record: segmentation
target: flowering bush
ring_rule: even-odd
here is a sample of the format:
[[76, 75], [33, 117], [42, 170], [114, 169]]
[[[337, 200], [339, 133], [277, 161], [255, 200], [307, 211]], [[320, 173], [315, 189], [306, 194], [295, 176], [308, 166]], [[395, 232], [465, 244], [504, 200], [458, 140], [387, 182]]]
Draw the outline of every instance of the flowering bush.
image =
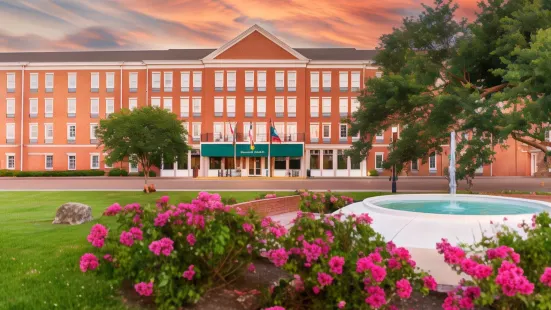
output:
[[79, 268], [84, 272], [95, 269], [105, 273], [116, 282], [128, 281], [132, 283], [136, 292], [142, 296], [152, 296], [159, 308], [177, 308], [183, 304], [196, 302], [205, 291], [216, 285], [225, 285], [236, 276], [250, 268], [257, 236], [256, 232], [261, 231], [260, 222], [253, 213], [243, 211], [223, 204], [219, 195], [202, 192], [190, 203], [170, 204], [167, 196], [162, 197], [155, 206], [143, 207], [134, 203], [123, 207], [117, 204], [111, 205], [103, 214], [107, 216], [116, 216], [120, 226], [116, 229], [110, 229], [100, 224], [94, 225], [87, 239], [97, 250], [96, 254], [87, 253], [82, 256]]
[[298, 193], [301, 197], [301, 202], [300, 207], [301, 211], [305, 212], [322, 213], [331, 213], [338, 210], [347, 205], [353, 203], [353, 199], [351, 197], [335, 195], [330, 191], [323, 193], [316, 193], [305, 191], [299, 191]]
[[[427, 294], [431, 290], [436, 289], [436, 282], [427, 274], [415, 268], [415, 263], [406, 249], [396, 247], [392, 242], [386, 243], [381, 235], [375, 232], [370, 226], [372, 219], [366, 214], [344, 218], [340, 215], [329, 216], [322, 214], [318, 219], [311, 213], [299, 212], [288, 234], [280, 235], [272, 233], [267, 235], [266, 251], [261, 254], [266, 257], [275, 265], [282, 268], [293, 275], [292, 280], [281, 280], [278, 286], [274, 288], [266, 305], [276, 305], [291, 309], [297, 308], [318, 309], [375, 309], [391, 307], [399, 299], [408, 299], [414, 290]], [[262, 227], [266, 231], [272, 231], [272, 221], [264, 219]]]
[[443, 305], [444, 309], [472, 309], [474, 305], [485, 306], [490, 306], [500, 309], [551, 309], [551, 256], [549, 252], [551, 248], [551, 220], [547, 212], [532, 216], [532, 223], [522, 223], [517, 226], [525, 231], [526, 236], [522, 236], [517, 232], [504, 225], [498, 226], [498, 231], [495, 237], [483, 237], [480, 242], [471, 245], [453, 246], [444, 239], [436, 245], [440, 253], [444, 255], [445, 262], [449, 264], [458, 274], [468, 275], [470, 279], [462, 280], [459, 287], [449, 294]]
[[276, 198], [277, 198], [277, 194], [275, 193], [259, 193], [255, 198], [255, 200], [269, 199]]

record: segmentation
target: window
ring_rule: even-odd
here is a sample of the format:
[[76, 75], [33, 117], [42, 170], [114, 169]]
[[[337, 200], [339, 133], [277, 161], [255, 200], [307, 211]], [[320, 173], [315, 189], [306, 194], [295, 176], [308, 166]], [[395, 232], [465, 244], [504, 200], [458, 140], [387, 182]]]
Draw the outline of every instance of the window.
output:
[[257, 116], [260, 117], [265, 117], [266, 113], [266, 98], [264, 97], [257, 97]]
[[201, 114], [201, 97], [194, 97], [193, 96], [192, 101], [193, 116], [200, 116]]
[[310, 98], [310, 116], [313, 117], [319, 117], [319, 98]]
[[291, 92], [295, 92], [296, 90], [296, 75], [297, 75], [296, 71], [289, 71], [287, 74], [287, 83], [288, 91]]
[[382, 72], [376, 72], [375, 76], [377, 77], [375, 78], [381, 78], [383, 74]]
[[76, 139], [76, 124], [67, 124], [67, 137], [68, 141], [70, 141], [74, 142]]
[[213, 132], [214, 142], [219, 142], [224, 140], [224, 124], [220, 122], [216, 122], [218, 123], [213, 123]]
[[114, 80], [114, 72], [106, 72], [106, 92], [113, 92], [114, 90], [115, 81]]
[[286, 137], [285, 141], [291, 141], [296, 142], [297, 140], [297, 124], [295, 123], [287, 123], [287, 128]]
[[327, 92], [330, 91], [331, 91], [331, 72], [323, 72], [323, 91]]
[[52, 170], [53, 168], [53, 155], [46, 155], [45, 158], [45, 169], [48, 170]]
[[15, 142], [15, 123], [6, 123], [6, 143], [7, 143], [11, 144]]
[[38, 83], [39, 85], [38, 78], [38, 73], [31, 73], [30, 76], [30, 89], [31, 93], [36, 93], [38, 90]]
[[53, 92], [54, 84], [54, 74], [52, 73], [46, 73], [45, 80], [45, 89], [47, 93]]
[[244, 142], [248, 142], [250, 141], [249, 136], [250, 135], [252, 136], [253, 134], [251, 124], [250, 122], [243, 122], [243, 138]]
[[320, 159], [319, 150], [310, 150], [310, 169], [314, 169], [315, 170], [320, 169]]
[[351, 75], [351, 87], [353, 92], [358, 92], [360, 89], [360, 72], [352, 72]]
[[348, 87], [349, 89], [348, 83], [348, 79], [349, 75], [348, 72], [339, 72], [339, 87], [341, 92], [348, 92]]
[[137, 164], [135, 157], [129, 164], [129, 173], [138, 173], [139, 171], [138, 162]]
[[310, 72], [310, 82], [311, 92], [319, 92], [319, 72]]
[[260, 142], [264, 142], [267, 141], [266, 129], [266, 123], [260, 122], [262, 123], [256, 123], [256, 141]]
[[91, 123], [93, 124], [90, 124], [90, 142], [91, 144], [96, 143], [97, 138], [96, 133], [98, 126], [99, 125], [95, 123]]
[[322, 127], [322, 131], [324, 142], [329, 142], [329, 141], [331, 137], [331, 124], [323, 124]]
[[114, 98], [107, 98], [106, 101], [106, 109], [105, 111], [106, 117], [109, 117], [110, 114], [114, 113]]
[[429, 171], [436, 171], [437, 169], [436, 157], [436, 153], [434, 151], [429, 157]]
[[222, 158], [220, 157], [210, 157], [209, 160], [209, 169], [213, 170], [217, 170], [222, 168]]
[[34, 118], [38, 116], [38, 99], [36, 98], [31, 98], [30, 101], [30, 111], [29, 109], [30, 117], [33, 118]]
[[159, 72], [152, 72], [152, 91], [155, 92], [160, 92], [161, 85], [161, 73]]
[[332, 170], [333, 168], [333, 150], [324, 150], [323, 153], [323, 169], [326, 170]]
[[98, 117], [99, 115], [99, 98], [90, 98], [91, 102], [90, 104], [91, 108], [90, 109], [91, 117]]
[[226, 98], [227, 112], [227, 116], [230, 117], [235, 117], [236, 111], [236, 98], [234, 97], [228, 97]]
[[181, 97], [180, 100], [180, 117], [189, 117], [189, 97]]
[[14, 170], [15, 168], [15, 154], [6, 154], [6, 168], [10, 170]]
[[380, 152], [376, 152], [375, 155], [375, 169], [379, 170], [383, 170], [384, 157], [384, 153]]
[[276, 97], [275, 100], [275, 109], [276, 117], [283, 117], [284, 115], [284, 98], [282, 97]]
[[219, 92], [223, 91], [224, 85], [224, 71], [216, 71], [215, 74], [215, 91]]
[[201, 131], [201, 123], [194, 122], [193, 124], [192, 122], [192, 137], [193, 141], [200, 141]]
[[164, 72], [164, 91], [167, 92], [172, 92], [173, 84], [173, 73], [171, 72]]
[[158, 97], [152, 97], [151, 100], [151, 106], [154, 107], [160, 107], [161, 105], [161, 99]]
[[75, 117], [76, 115], [76, 99], [74, 98], [68, 98], [67, 101], [67, 109], [68, 117]]
[[253, 113], [254, 107], [254, 97], [246, 97], [245, 100], [245, 117], [252, 117], [254, 112]]
[[15, 91], [15, 73], [6, 73], [7, 77], [7, 92], [10, 93], [14, 93]]
[[358, 111], [360, 106], [360, 104], [357, 98], [352, 98], [351, 103], [351, 113], [354, 113]]
[[99, 73], [95, 72], [96, 73], [91, 73], [91, 92], [98, 92], [99, 90]]
[[29, 124], [29, 137], [30, 143], [37, 143], [38, 141], [38, 124], [36, 123], [33, 123]]
[[310, 141], [313, 143], [317, 143], [319, 140], [319, 124], [317, 123], [311, 123], [310, 126]]
[[287, 116], [290, 117], [296, 117], [296, 97], [287, 97]]
[[544, 133], [544, 140], [548, 142], [551, 142], [551, 131], [547, 130]]
[[329, 117], [331, 114], [331, 98], [329, 97], [326, 97], [322, 98], [322, 116], [327, 117]]
[[45, 106], [44, 110], [45, 116], [46, 118], [50, 118], [53, 117], [53, 98], [46, 98], [44, 102], [45, 102]]
[[236, 72], [234, 71], [228, 71], [227, 74], [227, 91], [231, 92], [235, 92], [236, 90]]
[[173, 108], [172, 102], [172, 98], [170, 97], [164, 97], [163, 100], [163, 108], [168, 111], [171, 112], [172, 112]]
[[202, 72], [193, 72], [193, 90], [196, 92], [200, 92], [202, 89]]
[[76, 92], [77, 82], [77, 74], [73, 72], [74, 73], [68, 73], [68, 91], [69, 93], [73, 93]]
[[254, 71], [246, 71], [245, 74], [245, 91], [248, 92], [252, 92], [254, 89]]
[[15, 117], [15, 98], [6, 98], [6, 116], [7, 118], [11, 118]]
[[45, 131], [44, 133], [45, 143], [52, 143], [53, 141], [54, 136], [53, 129], [53, 124], [51, 123], [45, 123], [44, 126]]
[[190, 72], [181, 72], [181, 91], [184, 92], [189, 92], [190, 84]]
[[215, 97], [214, 100], [214, 116], [219, 117], [223, 116], [224, 104], [224, 98], [222, 97]]
[[137, 92], [138, 84], [138, 73], [136, 72], [131, 72], [129, 76], [129, 90], [132, 94], [133, 93]]
[[76, 170], [76, 155], [68, 155], [68, 170]]
[[286, 170], [286, 157], [275, 157], [274, 162], [274, 170]]
[[276, 71], [275, 74], [275, 83], [276, 91], [279, 92], [283, 91], [284, 89], [284, 71]]
[[348, 135], [348, 125], [346, 124], [339, 124], [339, 137], [341, 141], [347, 141]]
[[129, 98], [129, 109], [132, 110], [136, 109], [138, 105], [137, 102], [137, 98]]
[[381, 142], [384, 141], [384, 130], [382, 130], [378, 133], [377, 133], [375, 137], [377, 142]]
[[257, 73], [257, 85], [258, 91], [266, 91], [266, 72], [264, 71], [260, 71], [258, 72]]
[[340, 98], [339, 101], [339, 110], [340, 116], [344, 117], [348, 116], [348, 98]]
[[[285, 123], [281, 122], [276, 122], [278, 123], [274, 123], [274, 126], [276, 133], [282, 141], [287, 141], [285, 134]], [[272, 141], [273, 143], [273, 140]]]
[[91, 169], [99, 169], [99, 154], [91, 154], [90, 159], [90, 165]]
[[418, 171], [418, 160], [415, 160], [411, 161], [411, 170], [414, 171]]
[[347, 160], [348, 162], [347, 156], [346, 156], [344, 151], [342, 150], [338, 150], [337, 161], [337, 169], [340, 170], [347, 170], [348, 168], [348, 167]]

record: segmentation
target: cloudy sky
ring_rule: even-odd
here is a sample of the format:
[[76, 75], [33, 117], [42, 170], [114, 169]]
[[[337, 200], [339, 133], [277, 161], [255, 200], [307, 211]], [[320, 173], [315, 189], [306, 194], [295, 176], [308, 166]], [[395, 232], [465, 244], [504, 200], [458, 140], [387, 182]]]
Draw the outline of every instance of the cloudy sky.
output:
[[[403, 17], [419, 14], [422, 0], [202, 0], [30, 0], [0, 0], [0, 52], [21, 51], [98, 50], [192, 48], [216, 48], [256, 23], [278, 36], [293, 47], [335, 47], [342, 46], [364, 48], [376, 48], [380, 35], [391, 31], [393, 26], [399, 25]], [[477, 0], [461, 0], [460, 15], [470, 17], [474, 14]]]

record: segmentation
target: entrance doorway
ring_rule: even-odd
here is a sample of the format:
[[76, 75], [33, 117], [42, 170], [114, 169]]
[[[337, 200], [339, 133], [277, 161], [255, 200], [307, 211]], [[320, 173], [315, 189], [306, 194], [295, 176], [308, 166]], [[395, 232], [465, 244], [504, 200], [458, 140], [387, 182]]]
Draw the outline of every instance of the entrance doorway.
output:
[[532, 153], [531, 156], [531, 175], [534, 176], [537, 171], [537, 154]]
[[249, 176], [260, 176], [261, 174], [261, 158], [259, 157], [250, 157], [249, 160]]

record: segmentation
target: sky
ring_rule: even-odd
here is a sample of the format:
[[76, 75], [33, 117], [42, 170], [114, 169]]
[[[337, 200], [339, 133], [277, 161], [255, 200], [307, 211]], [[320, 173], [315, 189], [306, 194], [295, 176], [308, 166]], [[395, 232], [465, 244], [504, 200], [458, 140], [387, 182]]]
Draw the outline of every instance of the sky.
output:
[[[185, 0], [0, 0], [0, 52], [33, 51], [166, 49], [173, 48], [218, 48], [256, 23], [277, 36], [292, 47], [353, 47], [365, 49], [375, 48], [381, 35], [400, 25], [403, 17], [420, 14], [422, 0]], [[460, 4], [459, 16], [473, 17], [477, 0], [458, 0]]]

